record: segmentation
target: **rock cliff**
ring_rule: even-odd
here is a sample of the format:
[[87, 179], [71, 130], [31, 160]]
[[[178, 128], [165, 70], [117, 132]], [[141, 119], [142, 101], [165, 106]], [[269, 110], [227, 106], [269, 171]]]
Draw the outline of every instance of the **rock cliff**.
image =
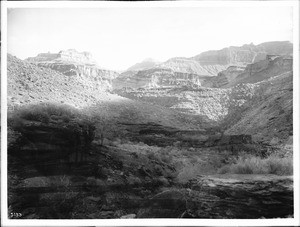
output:
[[187, 58], [172, 58], [161, 64], [160, 65], [156, 67], [161, 68], [169, 69], [175, 72], [177, 72], [189, 74], [195, 74], [201, 76], [214, 76], [220, 71], [226, 69], [226, 66], [223, 66], [219, 64], [212, 64], [208, 65], [200, 64], [196, 60]]
[[91, 54], [87, 52], [80, 53], [73, 49], [70, 49], [65, 51], [61, 51], [56, 54], [48, 53], [44, 53], [40, 54], [35, 57], [31, 57], [26, 59], [26, 61], [30, 62], [43, 67], [50, 68], [63, 74], [68, 76], [72, 76], [79, 77], [85, 80], [95, 83], [99, 88], [108, 90], [111, 89], [111, 80], [117, 77], [118, 73], [110, 70], [106, 70], [99, 67], [96, 63]]
[[163, 68], [154, 68], [150, 69], [136, 72], [124, 72], [118, 77], [114, 80], [112, 82], [113, 89], [132, 88], [136, 89], [141, 88], [149, 88], [170, 87], [176, 87], [184, 85], [195, 86], [201, 86], [201, 84], [207, 77], [196, 74], [188, 73], [176, 72], [171, 69]]
[[85, 63], [93, 65], [96, 65], [96, 61], [93, 59], [92, 55], [88, 52], [81, 52], [83, 53], [78, 52], [74, 49], [70, 49], [66, 50], [63, 50], [58, 53], [49, 53], [51, 52], [45, 53], [41, 53], [39, 54], [35, 57], [30, 57], [25, 60], [27, 60], [31, 62], [35, 62], [39, 63], [40, 62], [44, 62], [51, 61], [59, 59], [66, 61], [81, 63]]
[[156, 61], [155, 60], [150, 58], [147, 58], [145, 59], [141, 62], [137, 63], [134, 65], [128, 68], [126, 71], [137, 71], [144, 70], [154, 67], [160, 63]]
[[286, 41], [280, 41], [276, 42], [268, 42], [257, 45], [251, 44], [247, 45], [247, 44], [240, 47], [233, 46], [219, 50], [215, 50], [204, 52], [192, 58], [197, 61], [202, 65], [244, 65], [244, 66], [248, 64], [253, 63], [266, 59], [266, 56], [270, 54], [275, 55], [291, 55], [293, 51], [291, 42]]
[[78, 107], [82, 107], [92, 105], [99, 101], [113, 99], [118, 97], [107, 92], [107, 90], [110, 86], [109, 81], [105, 80], [101, 78], [97, 81], [77, 76], [68, 76], [57, 71], [46, 67], [41, 67], [28, 61], [23, 61], [8, 54], [7, 62], [8, 66], [7, 70], [8, 74], [8, 88], [7, 92], [8, 98], [8, 103], [9, 107], [28, 104], [44, 102], [52, 102], [63, 103]]
[[[273, 60], [264, 60], [247, 66], [243, 73], [239, 74], [241, 68], [232, 68], [232, 72], [228, 77], [233, 78], [229, 83], [227, 79], [221, 86], [225, 87], [231, 85], [233, 87], [223, 88], [207, 88], [199, 86], [183, 85], [176, 84], [177, 87], [159, 87], [132, 89], [126, 89], [114, 90], [120, 95], [128, 98], [152, 103], [175, 109], [181, 112], [204, 116], [213, 121], [221, 123], [225, 133], [232, 134], [238, 134], [240, 133], [254, 135], [258, 140], [269, 142], [275, 139], [279, 142], [285, 143], [292, 134], [292, 95], [293, 91], [292, 74], [292, 58], [277, 57]], [[215, 85], [221, 85], [221, 81], [215, 80]], [[217, 77], [228, 78], [223, 74]]]
[[236, 134], [238, 131], [246, 134], [252, 134], [257, 140], [275, 143], [286, 143], [293, 134], [293, 76], [292, 72], [287, 72], [285, 73], [254, 84], [253, 97], [239, 107], [231, 108], [229, 114], [224, 118], [223, 123], [226, 127], [226, 133], [231, 134]]
[[232, 87], [238, 84], [243, 83], [255, 83], [273, 77], [277, 76], [284, 73], [289, 72], [293, 70], [293, 58], [290, 56], [267, 55], [266, 59], [253, 63], [249, 64], [245, 67], [235, 66], [230, 66], [225, 70], [218, 73], [218, 76], [212, 78], [208, 78], [201, 84], [206, 87], [225, 88]]
[[[268, 62], [274, 60], [273, 56], [291, 56], [293, 51], [291, 42], [279, 42], [268, 42], [257, 45], [251, 44], [238, 47], [233, 46], [219, 50], [215, 50], [204, 52], [196, 56], [189, 58], [178, 57], [169, 59], [165, 62], [156, 65], [151, 68], [138, 71], [123, 72], [120, 76], [114, 79], [113, 84], [113, 89], [119, 89], [125, 87], [137, 88], [142, 87], [159, 87], [170, 86], [174, 87], [189, 84], [197, 86], [201, 85], [208, 87], [229, 87], [235, 85], [235, 80], [238, 75], [243, 72], [247, 65], [252, 65], [251, 73], [256, 73], [264, 67], [268, 67]], [[249, 70], [250, 66], [246, 69]]]

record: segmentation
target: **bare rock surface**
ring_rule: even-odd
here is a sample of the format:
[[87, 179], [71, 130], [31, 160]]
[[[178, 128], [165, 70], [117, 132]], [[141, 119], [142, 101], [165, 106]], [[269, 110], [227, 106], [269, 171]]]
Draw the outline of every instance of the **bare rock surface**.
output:
[[279, 41], [275, 42], [270, 42], [262, 43], [258, 45], [250, 44], [246, 44], [240, 47], [233, 46], [219, 50], [215, 50], [204, 52], [192, 58], [204, 65], [214, 64], [227, 65], [246, 65], [250, 63], [254, 63], [265, 59], [267, 54], [278, 55], [287, 55], [292, 54], [293, 47], [291, 43], [287, 41]]
[[293, 208], [293, 178], [288, 176], [283, 177], [271, 175], [208, 175], [206, 176], [201, 176], [196, 179], [190, 181], [188, 185], [189, 189], [182, 189], [170, 188], [157, 194], [150, 199], [148, 208], [139, 209], [138, 218], [162, 217], [185, 218], [217, 218], [248, 219], [292, 217], [294, 213]]
[[253, 98], [240, 107], [230, 113], [224, 120], [225, 127], [228, 134], [234, 134], [238, 132], [255, 135], [258, 140], [267, 141], [278, 140], [279, 143], [283, 143], [287, 142], [292, 133], [293, 128], [292, 113], [293, 106], [292, 102], [293, 90], [293, 76], [291, 72], [286, 73], [255, 84], [254, 94]]
[[147, 58], [145, 59], [141, 62], [137, 63], [134, 65], [128, 68], [126, 71], [136, 71], [145, 70], [153, 67], [157, 65], [158, 63], [159, 65], [159, 62], [154, 60], [155, 59]]
[[36, 64], [36, 65], [52, 69], [61, 73], [68, 76], [79, 77], [85, 80], [95, 84], [95, 86], [101, 87], [103, 89], [111, 89], [111, 80], [118, 76], [118, 73], [113, 71], [100, 68], [95, 61], [90, 53], [86, 52], [80, 53], [73, 49], [61, 51], [57, 54], [49, 53], [42, 53], [34, 57], [27, 58], [26, 61]]
[[[124, 87], [134, 88], [153, 87], [159, 87], [168, 86], [175, 87], [179, 85], [192, 85], [197, 86], [201, 85], [210, 87], [229, 86], [235, 85], [235, 79], [240, 71], [249, 64], [253, 64], [252, 69], [258, 68], [256, 62], [264, 61], [271, 55], [277, 56], [292, 55], [292, 44], [289, 42], [268, 42], [257, 45], [251, 44], [238, 47], [233, 46], [219, 50], [213, 50], [204, 52], [196, 56], [190, 58], [178, 57], [172, 58], [162, 63], [155, 65], [151, 68], [140, 69], [140, 71], [127, 70], [129, 72], [124, 72], [113, 80], [113, 89], [121, 89]], [[236, 67], [236, 71], [232, 68], [225, 73], [219, 75], [219, 73], [226, 70], [231, 67]], [[258, 82], [259, 79], [253, 80], [252, 81]]]
[[8, 105], [13, 107], [14, 106], [45, 102], [53, 102], [62, 103], [81, 108], [95, 104], [100, 100], [119, 100], [124, 98], [108, 93], [107, 89], [109, 85], [105, 80], [100, 79], [98, 82], [75, 76], [67, 76], [57, 71], [43, 67], [39, 67], [35, 64], [30, 63], [19, 59], [8, 54], [8, 66], [7, 70], [8, 74]]
[[[232, 69], [233, 76], [231, 81], [223, 82], [225, 87], [230, 85], [237, 84], [232, 87], [224, 88], [209, 88], [200, 86], [188, 85], [183, 85], [159, 87], [133, 89], [125, 88], [114, 91], [120, 95], [131, 99], [140, 100], [174, 109], [186, 113], [203, 116], [214, 122], [219, 122], [226, 134], [246, 134], [255, 135], [258, 140], [266, 141], [270, 142], [273, 138], [282, 142], [287, 141], [292, 132], [292, 95], [293, 91], [292, 86], [292, 59], [289, 57], [280, 57], [276, 56], [269, 60], [263, 60], [247, 66], [242, 73], [236, 72], [236, 68]], [[218, 76], [219, 78], [228, 76], [222, 74]]]
[[190, 182], [191, 188], [187, 196], [187, 213], [193, 217], [204, 218], [260, 218], [273, 218], [293, 216], [293, 178], [288, 176], [262, 175], [215, 175], [211, 176], [204, 176], [200, 177], [194, 181]]

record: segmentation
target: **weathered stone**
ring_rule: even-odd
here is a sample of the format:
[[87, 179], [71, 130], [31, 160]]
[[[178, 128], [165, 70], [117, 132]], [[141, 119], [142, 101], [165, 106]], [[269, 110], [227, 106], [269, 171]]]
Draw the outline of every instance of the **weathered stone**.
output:
[[191, 189], [187, 195], [187, 209], [194, 217], [201, 218], [262, 218], [260, 217], [271, 218], [286, 217], [294, 214], [293, 207], [293, 181], [292, 177], [268, 175], [215, 175], [213, 176], [204, 176], [191, 183]]
[[126, 214], [128, 215], [121, 216], [120, 219], [131, 219], [136, 218], [136, 214]]
[[145, 208], [140, 209], [137, 215], [138, 218], [154, 218], [152, 217], [161, 218], [178, 218], [186, 209], [186, 202], [184, 194], [177, 190], [172, 190], [172, 189], [160, 193], [156, 195], [150, 199], [145, 207]]

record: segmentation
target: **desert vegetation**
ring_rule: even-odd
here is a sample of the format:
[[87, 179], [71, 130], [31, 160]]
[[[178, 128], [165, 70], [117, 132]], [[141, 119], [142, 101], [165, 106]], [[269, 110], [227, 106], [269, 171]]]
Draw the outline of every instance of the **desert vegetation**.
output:
[[274, 155], [270, 155], [269, 157], [263, 158], [255, 156], [246, 157], [240, 157], [233, 163], [229, 165], [224, 166], [217, 171], [220, 173], [246, 174], [264, 174], [287, 175], [293, 175], [293, 161], [292, 157], [281, 157]]
[[17, 126], [18, 123], [23, 123], [20, 121], [34, 121], [44, 123], [51, 123], [51, 121], [59, 121], [63, 123], [82, 122], [90, 120], [88, 116], [82, 111], [78, 110], [78, 109], [68, 105], [48, 102], [44, 103], [38, 104], [31, 104], [23, 106], [15, 107], [8, 115], [8, 119], [9, 125]]

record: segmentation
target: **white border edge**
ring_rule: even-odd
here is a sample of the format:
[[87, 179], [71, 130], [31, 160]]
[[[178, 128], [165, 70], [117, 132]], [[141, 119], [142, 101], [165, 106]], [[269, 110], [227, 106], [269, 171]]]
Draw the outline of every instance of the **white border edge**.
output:
[[[86, 2], [66, 2], [54, 1], [50, 2], [34, 1], [24, 2], [1, 2], [1, 25], [2, 29], [1, 60], [1, 147], [1, 206], [1, 221], [4, 226], [61, 226], [63, 221], [63, 226], [91, 226], [146, 226], [179, 226], [183, 225], [196, 226], [204, 225], [213, 226], [218, 226], [221, 220], [222, 226], [238, 226], [248, 225], [246, 226], [266, 226], [270, 225], [275, 226], [296, 226], [300, 225], [299, 212], [299, 151], [299, 116], [299, 10], [299, 1], [243, 1], [239, 2], [235, 1], [218, 1], [206, 2], [202, 1], [156, 2]], [[7, 8], [41, 8], [45, 7], [54, 8], [81, 8], [84, 4], [84, 8], [93, 7], [142, 7], [189, 7], [193, 6], [206, 7], [222, 7], [251, 6], [254, 4], [265, 6], [283, 6], [292, 6], [294, 14], [293, 17], [294, 21], [293, 28], [294, 66], [294, 89], [293, 94], [294, 140], [294, 183], [294, 203], [295, 217], [284, 219], [191, 219], [126, 219], [78, 220], [24, 220], [8, 219], [7, 214], [7, 187], [2, 187], [7, 185], [7, 162], [3, 163], [7, 158], [7, 127], [7, 47]]]

